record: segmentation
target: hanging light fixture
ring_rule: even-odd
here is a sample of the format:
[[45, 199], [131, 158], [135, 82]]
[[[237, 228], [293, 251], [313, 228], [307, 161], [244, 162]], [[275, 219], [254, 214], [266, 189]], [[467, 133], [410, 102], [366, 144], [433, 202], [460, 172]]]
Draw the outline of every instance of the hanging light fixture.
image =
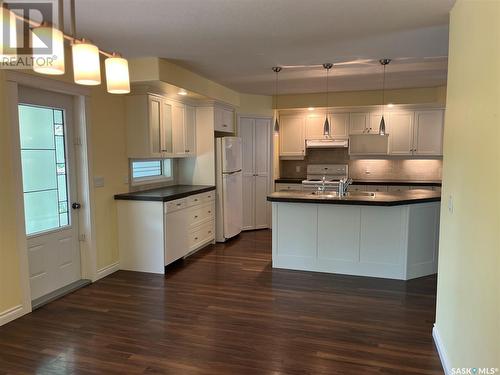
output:
[[127, 60], [123, 58], [117, 54], [113, 54], [112, 57], [108, 57], [105, 61], [106, 76], [107, 88], [107, 92], [115, 94], [125, 94], [130, 92], [129, 72]]
[[[0, 3], [0, 58], [15, 56], [16, 55], [17, 41], [16, 16], [8, 9], [3, 6], [3, 3]], [[9, 34], [8, 35], [8, 43], [6, 46], [4, 43], [5, 38], [4, 33], [6, 30]]]
[[331, 127], [328, 118], [328, 108], [329, 102], [328, 104], [329, 87], [328, 83], [329, 79], [329, 71], [333, 66], [334, 65], [330, 63], [326, 63], [322, 65], [326, 71], [326, 100], [325, 119], [323, 132], [324, 136], [325, 136], [329, 137], [331, 133]]
[[64, 35], [61, 31], [43, 23], [41, 26], [33, 28], [32, 33], [32, 45], [35, 50], [39, 48], [42, 49], [51, 46], [51, 54], [33, 53], [33, 70], [38, 73], [52, 75], [61, 75], [65, 73], [64, 37]]
[[72, 48], [74, 79], [75, 83], [83, 85], [98, 85], [101, 83], [100, 64], [99, 51], [98, 47], [88, 41], [89, 40], [82, 39], [81, 41], [77, 40], [73, 43]]
[[385, 112], [385, 85], [386, 67], [391, 61], [391, 59], [383, 59], [379, 60], [380, 63], [383, 67], [383, 81], [382, 102], [383, 112], [379, 127], [379, 135], [385, 135], [386, 133], [386, 129], [384, 116]]
[[278, 74], [282, 69], [281, 67], [277, 66], [272, 68], [273, 72], [275, 72], [275, 115], [274, 132], [277, 133], [279, 132], [279, 128], [278, 111]]

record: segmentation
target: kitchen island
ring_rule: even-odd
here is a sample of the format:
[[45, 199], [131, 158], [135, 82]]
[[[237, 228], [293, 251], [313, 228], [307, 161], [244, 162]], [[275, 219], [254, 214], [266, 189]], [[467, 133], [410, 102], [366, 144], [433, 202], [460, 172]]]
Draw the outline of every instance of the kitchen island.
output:
[[413, 190], [404, 192], [358, 193], [350, 193], [343, 198], [331, 193], [316, 193], [295, 191], [275, 192], [268, 196], [268, 201], [272, 202], [273, 240], [272, 248], [273, 267], [280, 268], [407, 280], [436, 273], [439, 231], [440, 193], [426, 190]]

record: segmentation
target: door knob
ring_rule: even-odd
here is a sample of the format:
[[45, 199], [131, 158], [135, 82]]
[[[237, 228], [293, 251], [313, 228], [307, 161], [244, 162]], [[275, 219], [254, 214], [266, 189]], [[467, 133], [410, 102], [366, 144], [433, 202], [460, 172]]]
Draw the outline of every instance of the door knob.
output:
[[72, 204], [72, 209], [79, 209], [81, 208], [81, 204], [76, 202], [75, 202], [73, 203]]

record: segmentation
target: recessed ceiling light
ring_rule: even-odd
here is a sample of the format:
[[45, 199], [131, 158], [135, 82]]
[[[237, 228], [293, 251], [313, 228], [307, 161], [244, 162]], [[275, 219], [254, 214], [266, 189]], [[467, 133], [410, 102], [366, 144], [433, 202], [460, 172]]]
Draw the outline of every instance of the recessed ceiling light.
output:
[[184, 96], [188, 95], [187, 91], [184, 89], [180, 89], [178, 93], [180, 95]]
[[316, 109], [313, 107], [308, 107], [309, 112], [310, 111], [314, 111]]
[[390, 103], [386, 105], [388, 106], [386, 107], [390, 108], [394, 107], [394, 104], [392, 103]]

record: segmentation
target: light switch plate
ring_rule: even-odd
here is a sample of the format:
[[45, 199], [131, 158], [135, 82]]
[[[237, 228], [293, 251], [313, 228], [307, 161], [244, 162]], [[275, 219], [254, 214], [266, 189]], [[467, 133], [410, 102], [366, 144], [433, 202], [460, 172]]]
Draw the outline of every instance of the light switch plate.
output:
[[94, 187], [98, 188], [106, 186], [105, 185], [104, 177], [100, 176], [95, 176], [94, 179]]
[[448, 198], [448, 211], [453, 214], [454, 210], [454, 206], [453, 197], [451, 194]]

